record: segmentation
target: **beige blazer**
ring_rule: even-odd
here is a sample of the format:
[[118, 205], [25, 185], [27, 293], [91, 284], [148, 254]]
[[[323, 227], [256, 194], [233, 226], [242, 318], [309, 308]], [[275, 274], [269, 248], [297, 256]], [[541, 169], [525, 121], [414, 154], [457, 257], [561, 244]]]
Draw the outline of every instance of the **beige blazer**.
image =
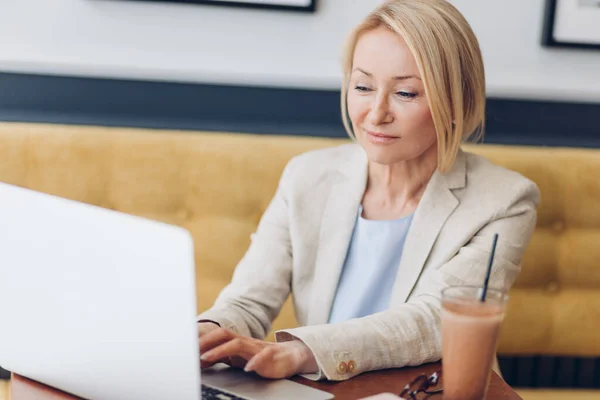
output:
[[236, 269], [231, 283], [221, 293], [211, 309], [201, 314], [198, 318], [212, 320], [237, 333], [264, 339], [289, 294], [293, 295], [297, 320], [302, 327], [275, 332], [277, 342], [299, 338], [313, 350], [320, 369], [317, 379], [344, 380], [366, 371], [432, 362], [441, 359], [440, 298], [441, 290], [450, 285], [482, 285], [494, 234], [499, 234], [490, 287], [509, 290], [519, 272], [522, 256], [535, 227], [539, 190], [535, 184], [517, 173], [492, 164], [483, 157], [460, 151], [451, 171], [444, 173], [434, 173], [417, 207], [406, 240], [393, 291], [389, 310], [366, 317], [335, 324], [327, 324], [338, 282], [367, 180], [367, 157], [356, 143], [308, 152], [292, 159], [284, 170], [277, 192], [262, 218], [248, 250]]

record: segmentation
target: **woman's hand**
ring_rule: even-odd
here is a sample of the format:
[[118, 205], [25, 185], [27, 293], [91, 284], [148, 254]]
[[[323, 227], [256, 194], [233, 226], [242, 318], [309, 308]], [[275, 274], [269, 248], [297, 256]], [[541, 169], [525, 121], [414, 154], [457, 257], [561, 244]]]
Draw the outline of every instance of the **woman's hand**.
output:
[[213, 322], [205, 321], [207, 322], [202, 322], [198, 323], [198, 337], [199, 339], [212, 331], [220, 328], [220, 327], [217, 323]]
[[311, 373], [319, 371], [314, 356], [310, 350], [303, 342], [296, 340], [280, 343], [273, 343], [238, 335], [230, 331], [217, 327], [206, 334], [200, 336], [200, 344], [201, 364], [202, 368], [207, 368], [219, 362], [223, 362], [234, 367], [243, 368], [247, 371], [254, 371], [263, 377], [275, 379], [290, 377], [299, 373]]

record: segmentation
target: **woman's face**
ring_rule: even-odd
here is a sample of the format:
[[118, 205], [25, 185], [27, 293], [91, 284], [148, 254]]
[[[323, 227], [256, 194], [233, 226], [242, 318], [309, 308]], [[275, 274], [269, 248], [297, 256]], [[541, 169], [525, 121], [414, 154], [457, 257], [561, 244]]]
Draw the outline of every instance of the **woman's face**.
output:
[[382, 27], [363, 34], [359, 39], [355, 49], [348, 93], [348, 113], [358, 142], [365, 150], [370, 161], [380, 164], [387, 165], [403, 161], [412, 160], [419, 157], [436, 145], [437, 137], [422, 81], [414, 57], [402, 38], [386, 28]]

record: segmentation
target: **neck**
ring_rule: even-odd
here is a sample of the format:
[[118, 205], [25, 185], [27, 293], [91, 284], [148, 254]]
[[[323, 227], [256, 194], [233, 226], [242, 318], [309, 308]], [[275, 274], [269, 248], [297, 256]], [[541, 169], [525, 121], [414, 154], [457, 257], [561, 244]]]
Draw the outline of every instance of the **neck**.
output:
[[383, 165], [369, 162], [367, 187], [366, 194], [373, 198], [376, 198], [378, 203], [385, 207], [404, 209], [411, 204], [416, 204], [420, 199], [428, 183], [435, 171], [437, 166], [437, 146], [434, 145], [424, 153], [415, 159], [403, 161], [388, 165]]

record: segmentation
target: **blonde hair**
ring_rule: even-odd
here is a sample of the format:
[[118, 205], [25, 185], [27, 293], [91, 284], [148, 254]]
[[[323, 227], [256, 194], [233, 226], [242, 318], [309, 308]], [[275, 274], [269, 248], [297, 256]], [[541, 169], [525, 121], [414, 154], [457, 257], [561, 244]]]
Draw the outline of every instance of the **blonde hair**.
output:
[[355, 28], [349, 37], [343, 54], [343, 82], [341, 96], [342, 117], [344, 125], [350, 137], [355, 139], [347, 108], [347, 97], [355, 47], [362, 34], [382, 26], [386, 27], [402, 37], [413, 54], [424, 84], [425, 90], [437, 135], [438, 157], [438, 171], [444, 172], [450, 169], [463, 142], [472, 137], [479, 139], [483, 136], [485, 122], [485, 77], [482, 57], [478, 41], [468, 23], [459, 11], [446, 0], [391, 0], [381, 5], [366, 17], [364, 21]]

